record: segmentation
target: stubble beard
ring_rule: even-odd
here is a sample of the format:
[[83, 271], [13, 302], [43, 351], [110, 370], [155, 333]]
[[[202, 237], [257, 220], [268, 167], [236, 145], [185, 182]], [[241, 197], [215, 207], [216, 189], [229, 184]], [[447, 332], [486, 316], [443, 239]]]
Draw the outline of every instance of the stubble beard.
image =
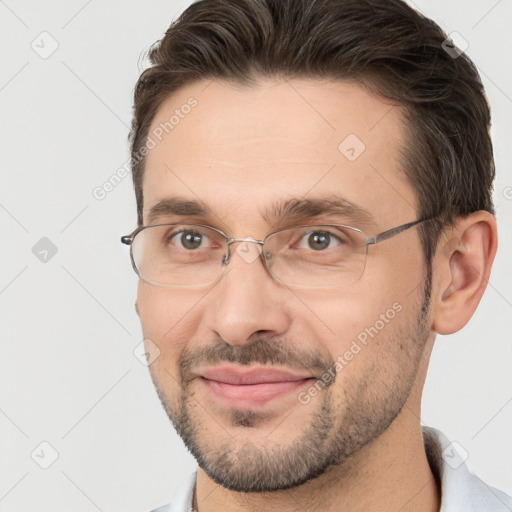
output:
[[[343, 405], [339, 407], [340, 395], [335, 394], [336, 386], [330, 385], [320, 392], [311, 403], [320, 401], [300, 435], [286, 446], [258, 446], [248, 441], [238, 448], [233, 445], [233, 438], [226, 433], [223, 440], [216, 439], [207, 425], [214, 421], [191, 394], [187, 379], [188, 369], [194, 361], [227, 361], [248, 364], [253, 361], [262, 364], [270, 362], [285, 364], [290, 357], [296, 362], [297, 355], [291, 356], [288, 348], [263, 339], [246, 346], [233, 346], [220, 342], [201, 354], [191, 355], [184, 350], [178, 361], [180, 372], [179, 397], [170, 401], [151, 370], [151, 375], [161, 402], [176, 430], [199, 465], [214, 482], [230, 490], [241, 492], [267, 492], [283, 490], [301, 485], [323, 474], [330, 468], [344, 464], [362, 448], [380, 436], [400, 413], [412, 389], [428, 335], [427, 316], [430, 301], [431, 281], [427, 278], [421, 304], [413, 321], [386, 337], [384, 331], [379, 334], [379, 342], [394, 349], [401, 358], [397, 360], [393, 377], [388, 383], [380, 375], [379, 368], [374, 362], [363, 368], [356, 381], [347, 381], [341, 392]], [[252, 410], [231, 409], [228, 414], [231, 427], [244, 430], [248, 438], [251, 434], [250, 429], [257, 429], [264, 416]], [[304, 355], [311, 365], [324, 366], [324, 370], [333, 365], [317, 354]]]

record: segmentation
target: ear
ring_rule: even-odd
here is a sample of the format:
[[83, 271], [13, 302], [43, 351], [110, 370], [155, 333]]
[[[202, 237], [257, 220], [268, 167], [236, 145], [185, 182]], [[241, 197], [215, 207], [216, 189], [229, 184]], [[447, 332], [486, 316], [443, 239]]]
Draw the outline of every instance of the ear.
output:
[[432, 329], [440, 334], [450, 334], [458, 331], [467, 324], [477, 307], [486, 288], [489, 278], [497, 247], [497, 231], [495, 217], [486, 211], [478, 211], [456, 221], [455, 225], [442, 235], [437, 248], [433, 264], [433, 268], [436, 284], [433, 298], [435, 302]]

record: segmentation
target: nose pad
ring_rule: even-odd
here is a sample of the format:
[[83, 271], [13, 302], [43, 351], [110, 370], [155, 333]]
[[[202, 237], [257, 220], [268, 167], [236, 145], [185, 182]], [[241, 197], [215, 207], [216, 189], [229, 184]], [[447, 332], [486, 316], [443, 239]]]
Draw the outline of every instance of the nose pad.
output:
[[221, 266], [223, 267], [227, 267], [231, 259], [232, 252], [231, 249], [231, 244], [228, 244], [226, 247], [226, 252], [222, 258], [221, 262]]
[[[239, 257], [248, 264], [258, 264], [257, 259], [261, 262], [263, 269], [273, 281], [280, 283], [280, 281], [275, 277], [270, 269], [273, 262], [268, 265], [263, 252], [263, 242], [250, 238], [232, 240], [228, 246], [227, 253], [222, 258], [221, 262], [222, 272], [224, 272], [229, 264], [235, 251]], [[267, 251], [266, 258], [272, 258], [272, 253]], [[235, 249], [232, 249], [232, 245], [237, 242], [238, 243]]]

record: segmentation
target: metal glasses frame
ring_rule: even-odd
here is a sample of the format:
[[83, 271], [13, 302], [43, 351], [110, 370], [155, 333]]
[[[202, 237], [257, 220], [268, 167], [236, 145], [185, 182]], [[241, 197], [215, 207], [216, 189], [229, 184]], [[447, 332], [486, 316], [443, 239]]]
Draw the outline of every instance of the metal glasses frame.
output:
[[[231, 256], [231, 247], [233, 243], [240, 242], [244, 242], [255, 243], [263, 247], [266, 240], [271, 236], [277, 233], [291, 229], [297, 228], [320, 227], [335, 227], [349, 229], [357, 232], [361, 234], [364, 241], [366, 254], [369, 245], [374, 245], [380, 242], [391, 238], [421, 223], [434, 218], [435, 217], [428, 217], [409, 222], [382, 232], [372, 237], [367, 237], [360, 229], [350, 226], [338, 224], [303, 225], [293, 226], [276, 230], [266, 235], [263, 240], [259, 240], [251, 238], [232, 238], [219, 229], [206, 225], [201, 224], [179, 223], [163, 223], [137, 227], [132, 233], [121, 237], [121, 242], [126, 245], [130, 245], [130, 255], [132, 266], [137, 275], [143, 279], [134, 261], [133, 252], [131, 247], [136, 236], [142, 231], [148, 228], [161, 226], [186, 225], [201, 227], [213, 230], [222, 236], [226, 240], [227, 251], [222, 260], [222, 266], [228, 266]], [[281, 284], [285, 284], [275, 277], [268, 266], [266, 257], [263, 251], [260, 256], [267, 271], [273, 280]], [[364, 268], [359, 278], [347, 285], [358, 281], [364, 273]], [[162, 286], [174, 286], [172, 285], [162, 285], [148, 281], [151, 284]]]

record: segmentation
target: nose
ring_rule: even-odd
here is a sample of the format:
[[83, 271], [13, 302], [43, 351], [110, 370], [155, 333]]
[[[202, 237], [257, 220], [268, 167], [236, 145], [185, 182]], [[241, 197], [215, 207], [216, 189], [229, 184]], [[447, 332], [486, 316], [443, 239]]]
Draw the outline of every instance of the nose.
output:
[[290, 319], [286, 306], [286, 297], [289, 292], [285, 287], [274, 282], [264, 266], [260, 256], [261, 246], [251, 242], [239, 241], [231, 246], [231, 256], [223, 275], [205, 300], [209, 300], [209, 304], [205, 309], [205, 318], [209, 329], [214, 332], [216, 336], [233, 345], [250, 344], [257, 336], [262, 335], [271, 337], [284, 334], [289, 327]]

